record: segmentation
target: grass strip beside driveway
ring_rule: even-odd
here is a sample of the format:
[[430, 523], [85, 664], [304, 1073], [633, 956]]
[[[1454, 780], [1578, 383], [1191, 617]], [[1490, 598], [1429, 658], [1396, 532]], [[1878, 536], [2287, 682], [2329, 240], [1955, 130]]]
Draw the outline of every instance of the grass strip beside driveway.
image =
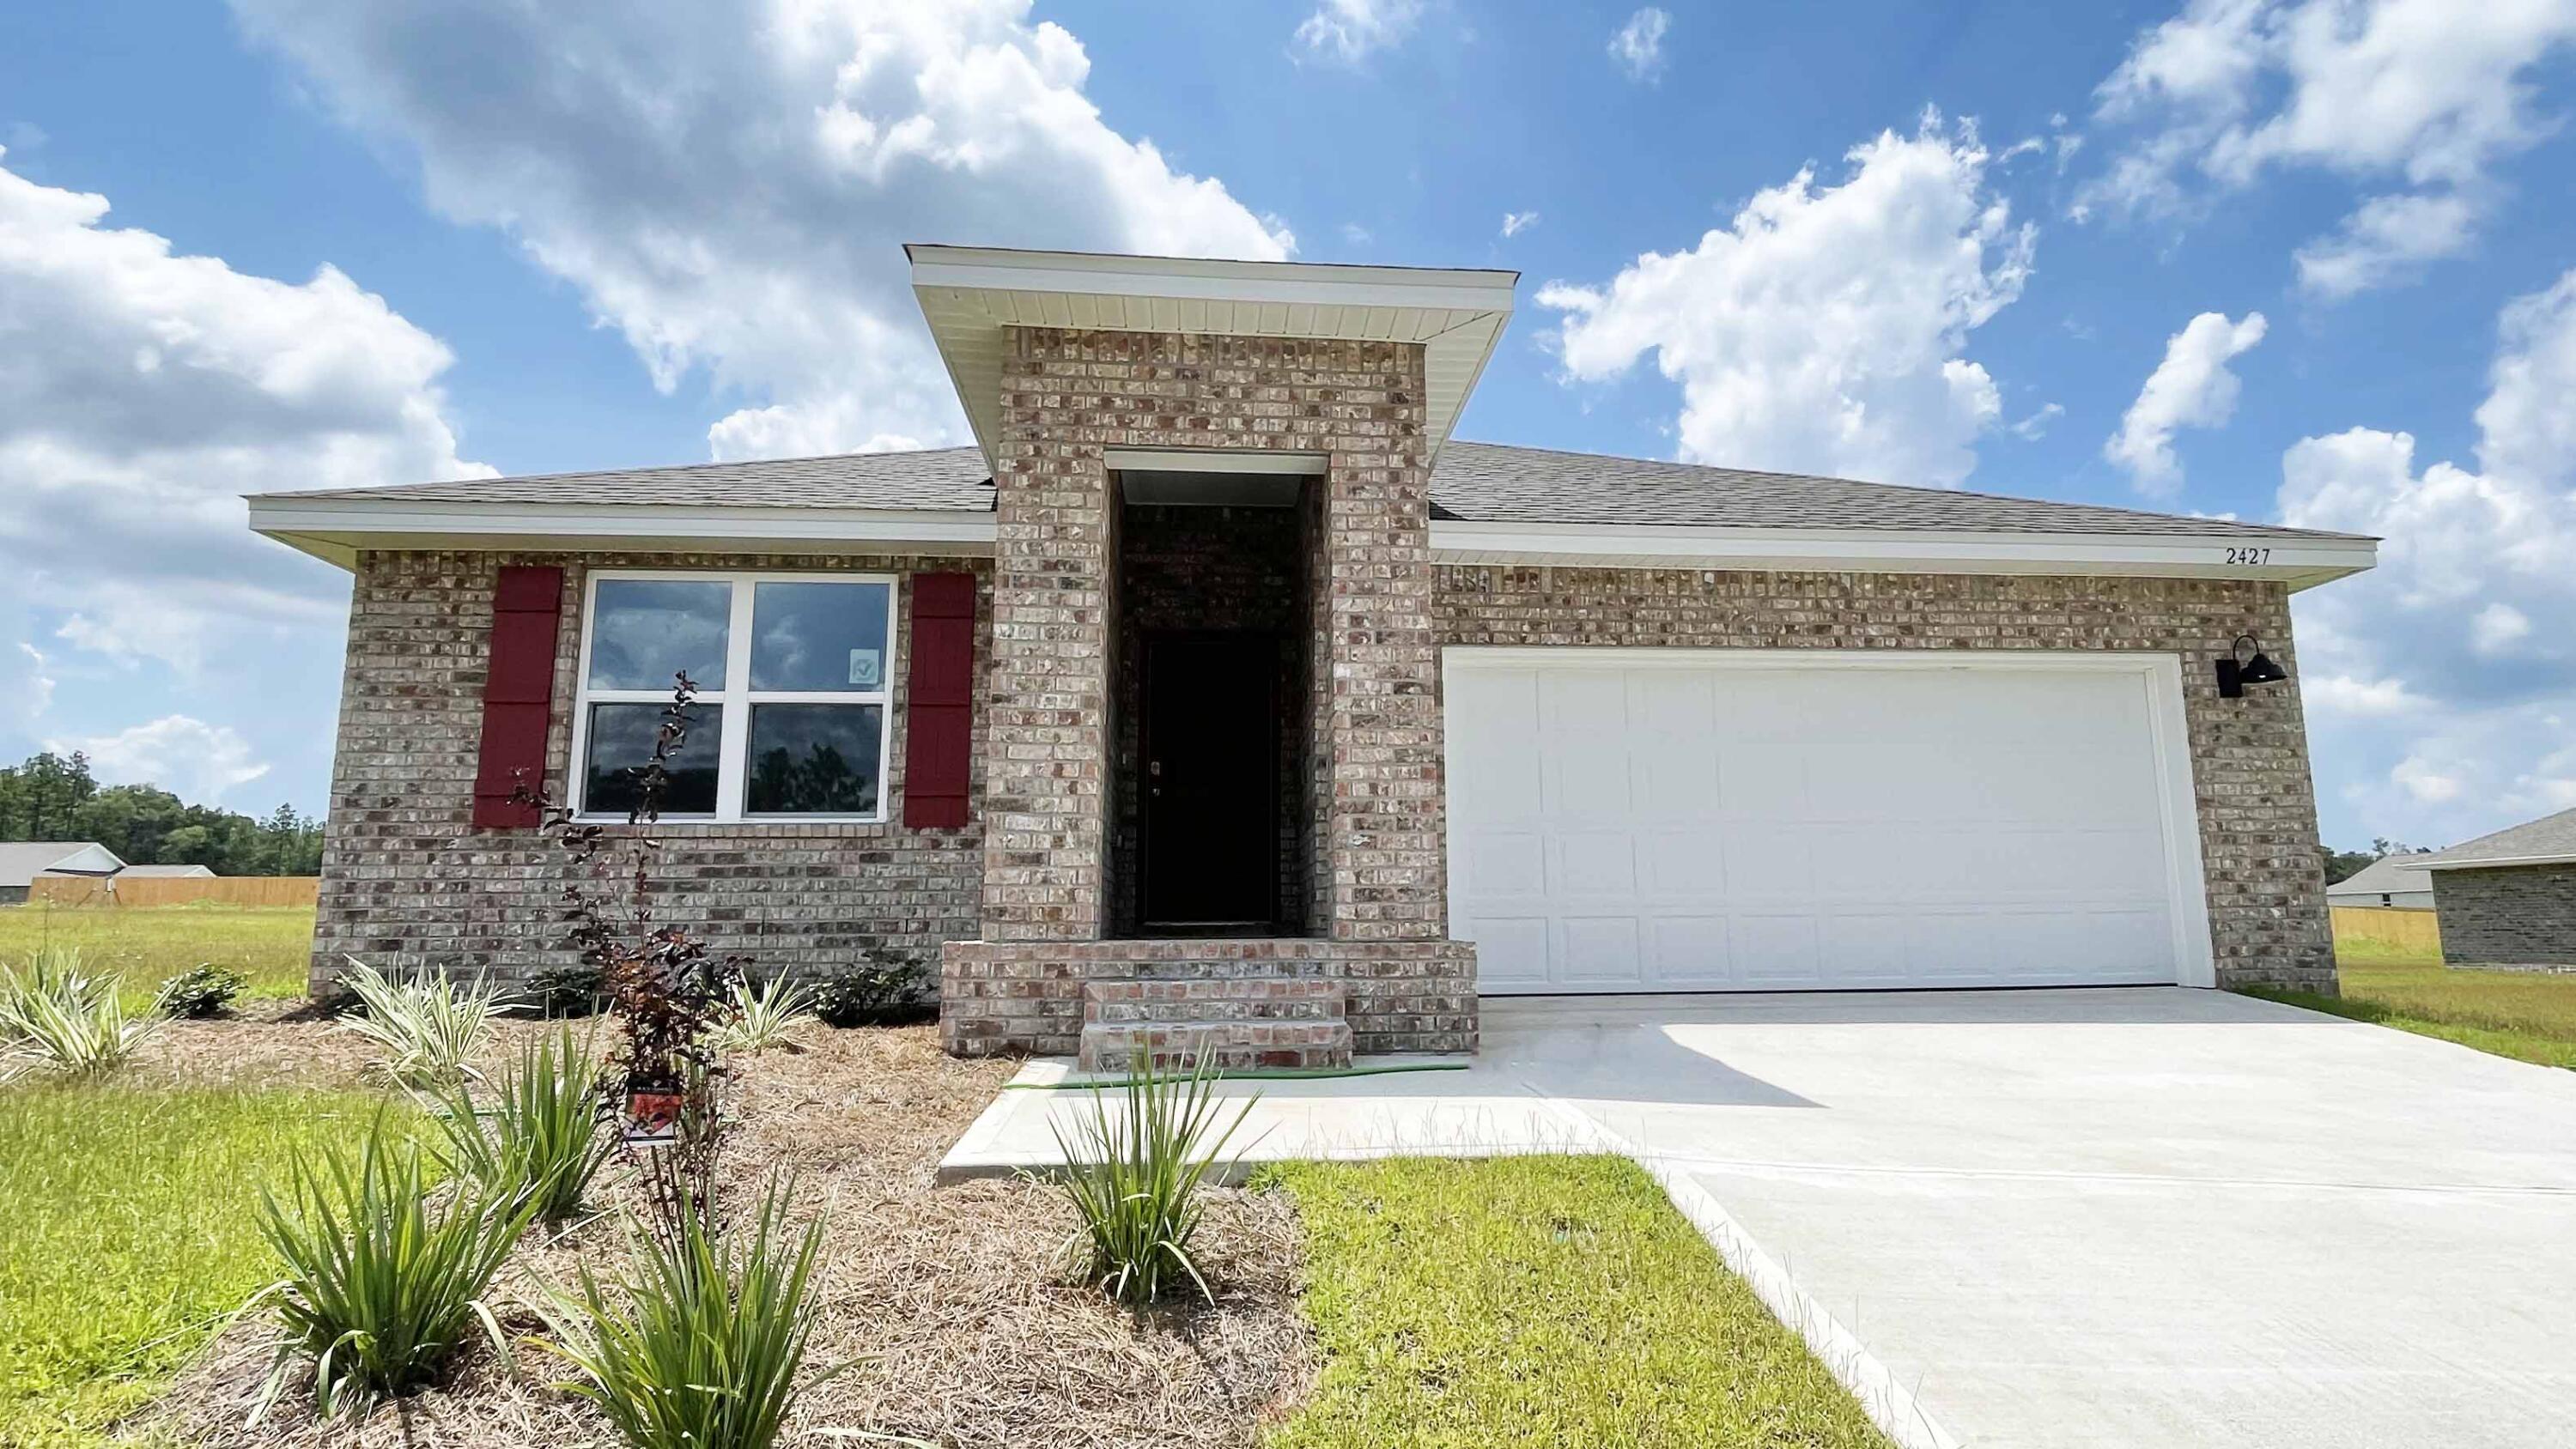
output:
[[2339, 957], [2340, 998], [2265, 987], [2245, 987], [2246, 993], [2286, 1004], [2399, 1029], [2546, 1066], [2576, 1069], [2576, 974], [2492, 971], [2446, 967], [2438, 963], [2373, 961], [2346, 952]]
[[1261, 1180], [1293, 1195], [1309, 1236], [1307, 1309], [1326, 1360], [1313, 1399], [1268, 1438], [1269, 1449], [1345, 1446], [1631, 1445], [1882, 1446], [1887, 1443], [1846, 1390], [1731, 1272], [1641, 1168], [1623, 1158], [1546, 1156], [1485, 1160], [1405, 1159], [1343, 1164], [1291, 1164], [1265, 1170]]

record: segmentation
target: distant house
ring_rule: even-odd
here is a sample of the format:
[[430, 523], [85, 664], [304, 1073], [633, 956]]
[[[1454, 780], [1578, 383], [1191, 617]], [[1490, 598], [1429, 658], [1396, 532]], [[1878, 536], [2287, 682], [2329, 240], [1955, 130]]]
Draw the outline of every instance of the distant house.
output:
[[0, 904], [22, 903], [27, 899], [31, 881], [41, 873], [96, 878], [111, 877], [130, 868], [118, 856], [94, 841], [0, 842]]
[[2576, 970], [2576, 809], [2570, 809], [2413, 860], [2432, 880], [2446, 964], [2457, 966], [2505, 966]]
[[2384, 856], [2342, 882], [2329, 885], [2326, 893], [2330, 906], [2357, 907], [2387, 907], [2430, 910], [2436, 907], [2432, 882], [2422, 862], [2429, 857], [2419, 853]]
[[201, 864], [144, 864], [126, 866], [115, 875], [118, 880], [149, 879], [197, 879], [216, 878], [218, 873]]

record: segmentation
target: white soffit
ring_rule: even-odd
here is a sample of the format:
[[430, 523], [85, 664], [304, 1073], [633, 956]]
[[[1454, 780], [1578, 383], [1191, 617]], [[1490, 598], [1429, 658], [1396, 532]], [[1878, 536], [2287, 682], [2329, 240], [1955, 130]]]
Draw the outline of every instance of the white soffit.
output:
[[915, 293], [987, 463], [996, 463], [996, 435], [1007, 326], [1420, 343], [1425, 346], [1427, 433], [1433, 457], [1450, 434], [1510, 315], [1518, 272], [1170, 258], [908, 244]]

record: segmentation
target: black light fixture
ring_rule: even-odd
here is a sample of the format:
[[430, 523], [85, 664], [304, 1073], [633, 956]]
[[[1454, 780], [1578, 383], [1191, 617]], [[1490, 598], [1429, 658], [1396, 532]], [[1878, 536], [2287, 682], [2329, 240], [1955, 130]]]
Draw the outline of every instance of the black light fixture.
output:
[[[2216, 661], [2215, 668], [2219, 694], [2223, 698], [2241, 698], [2246, 685], [2280, 683], [2290, 677], [2261, 651], [2259, 639], [2249, 633], [2240, 635], [2233, 641], [2229, 655]], [[2244, 657], [2249, 646], [2252, 651], [2249, 657]]]

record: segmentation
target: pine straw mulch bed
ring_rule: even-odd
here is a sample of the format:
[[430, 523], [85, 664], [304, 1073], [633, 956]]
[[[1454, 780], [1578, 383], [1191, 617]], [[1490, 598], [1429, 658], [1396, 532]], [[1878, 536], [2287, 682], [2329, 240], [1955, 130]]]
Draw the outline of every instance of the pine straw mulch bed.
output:
[[[852, 1365], [805, 1396], [783, 1442], [819, 1446], [913, 1441], [946, 1446], [1244, 1446], [1303, 1397], [1313, 1377], [1312, 1338], [1296, 1307], [1303, 1238], [1283, 1198], [1231, 1189], [1213, 1194], [1199, 1261], [1217, 1297], [1132, 1316], [1069, 1280], [1062, 1251], [1074, 1222], [1057, 1188], [1016, 1180], [934, 1186], [934, 1164], [1014, 1071], [1011, 1062], [954, 1060], [939, 1050], [935, 1027], [840, 1031], [809, 1024], [805, 1053], [772, 1052], [738, 1062], [726, 1170], [747, 1201], [773, 1169], [797, 1175], [797, 1210], [824, 1218], [819, 1324], [806, 1369]], [[316, 1424], [307, 1383], [293, 1384], [256, 1430], [243, 1423], [266, 1373], [274, 1337], [265, 1316], [234, 1325], [133, 1429], [139, 1437], [237, 1449], [339, 1449], [343, 1446], [528, 1446], [577, 1449], [614, 1442], [586, 1402], [548, 1386], [568, 1372], [557, 1358], [521, 1344], [513, 1371], [476, 1335], [445, 1384], [378, 1410], [362, 1423]], [[271, 1011], [261, 1019], [175, 1024], [152, 1048], [145, 1072], [174, 1082], [346, 1086], [365, 1080], [366, 1044], [318, 1019]], [[579, 1265], [619, 1263], [626, 1231], [612, 1212], [546, 1241], [533, 1233], [497, 1288], [510, 1334], [536, 1334], [535, 1281], [570, 1282]], [[496, 1032], [495, 1059], [512, 1053], [526, 1026]], [[627, 1193], [617, 1165], [603, 1197]]]

